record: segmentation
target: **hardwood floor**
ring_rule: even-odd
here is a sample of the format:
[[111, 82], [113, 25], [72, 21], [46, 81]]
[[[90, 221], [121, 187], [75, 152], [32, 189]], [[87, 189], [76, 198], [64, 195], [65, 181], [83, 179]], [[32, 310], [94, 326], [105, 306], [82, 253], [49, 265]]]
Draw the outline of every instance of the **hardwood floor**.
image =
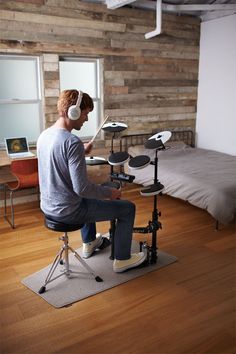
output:
[[[160, 249], [178, 257], [178, 261], [171, 265], [74, 304], [70, 307], [59, 309], [54, 308], [21, 284], [21, 279], [49, 264], [59, 247], [56, 234], [46, 229], [43, 224], [43, 217], [35, 203], [16, 207], [16, 229], [12, 230], [3, 220], [1, 211], [0, 227], [1, 265], [1, 291], [0, 295], [1, 313], [1, 343], [2, 353], [43, 353], [113, 354], [117, 353], [164, 354], [171, 353], [180, 354], [185, 353], [232, 354], [236, 352], [235, 281], [235, 264], [236, 238], [235, 225], [221, 226], [217, 233], [214, 229], [214, 221], [209, 214], [182, 201], [165, 196], [158, 198], [159, 209], [162, 213], [161, 220], [163, 229], [158, 231], [158, 244]], [[152, 198], [141, 197], [137, 189], [133, 188], [122, 193], [124, 198], [134, 201], [137, 209], [136, 226], [145, 226], [151, 217], [152, 205]], [[74, 248], [81, 245], [80, 232], [70, 233], [70, 241]], [[106, 232], [110, 224], [100, 223], [97, 231]], [[134, 238], [142, 240], [151, 236], [134, 234]]]

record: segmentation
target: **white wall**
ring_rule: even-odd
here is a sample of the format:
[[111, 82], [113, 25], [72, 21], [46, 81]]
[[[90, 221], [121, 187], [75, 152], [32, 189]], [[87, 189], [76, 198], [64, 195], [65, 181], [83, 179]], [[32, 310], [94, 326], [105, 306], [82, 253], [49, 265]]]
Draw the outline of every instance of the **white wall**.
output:
[[201, 148], [205, 148], [236, 155], [236, 15], [234, 15], [201, 23], [200, 51], [199, 78], [198, 99], [196, 128], [197, 146]]

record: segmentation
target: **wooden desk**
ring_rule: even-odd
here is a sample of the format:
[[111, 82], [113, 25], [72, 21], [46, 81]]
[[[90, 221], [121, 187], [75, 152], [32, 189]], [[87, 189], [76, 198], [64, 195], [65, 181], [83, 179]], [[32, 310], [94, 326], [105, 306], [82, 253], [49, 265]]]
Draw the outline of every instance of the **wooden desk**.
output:
[[3, 185], [8, 182], [15, 181], [16, 179], [12, 174], [10, 170], [11, 160], [8, 156], [6, 152], [7, 151], [1, 150], [0, 153], [0, 185]]
[[0, 153], [0, 168], [4, 166], [9, 166], [11, 164], [11, 160], [8, 156], [6, 152], [6, 151], [1, 150]]
[[[6, 191], [6, 185], [8, 182], [12, 182], [17, 181], [17, 179], [11, 172], [10, 166], [11, 166], [12, 159], [9, 158], [6, 152], [7, 151], [0, 151], [0, 193], [2, 189], [4, 195], [3, 200], [5, 201]], [[4, 213], [3, 218], [10, 224], [13, 229], [14, 227], [14, 220], [12, 216], [12, 221], [10, 221], [7, 215], [7, 212], [5, 203], [4, 204], [3, 209]], [[32, 152], [36, 155], [36, 150]], [[2, 199], [1, 194], [0, 196], [0, 202]]]
[[[12, 224], [10, 220], [9, 220], [7, 216], [5, 202], [4, 204], [6, 189], [6, 183], [11, 182], [17, 181], [17, 178], [11, 173], [10, 168], [10, 162], [9, 164], [4, 166], [0, 166], [0, 192], [3, 191], [3, 198], [1, 194], [0, 196], [0, 200], [2, 204], [3, 202], [3, 216], [6, 221], [12, 226]], [[1, 161], [2, 163], [2, 160]]]
[[[4, 166], [10, 166], [12, 161], [12, 159], [8, 157], [8, 156], [5, 150], [0, 150], [0, 168]], [[32, 151], [35, 155], [34, 157], [32, 155], [32, 159], [33, 158], [36, 157], [36, 150], [29, 150]]]
[[0, 166], [0, 185], [3, 185], [9, 182], [15, 181], [17, 180], [15, 176], [11, 173], [10, 169], [10, 165], [6, 166]]
[[[1, 150], [0, 153], [0, 185], [3, 185], [9, 182], [15, 181], [17, 180], [15, 176], [11, 173], [10, 168], [10, 164], [11, 166], [12, 159], [9, 158], [5, 150]], [[31, 152], [36, 153], [36, 149]]]

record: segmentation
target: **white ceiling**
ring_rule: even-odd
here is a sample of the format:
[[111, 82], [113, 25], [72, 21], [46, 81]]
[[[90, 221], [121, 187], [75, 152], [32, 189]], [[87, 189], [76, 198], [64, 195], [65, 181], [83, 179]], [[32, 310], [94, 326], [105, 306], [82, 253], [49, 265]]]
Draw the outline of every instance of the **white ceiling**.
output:
[[[204, 1], [200, 0], [162, 0], [162, 12], [175, 13], [179, 15], [186, 14], [188, 15], [200, 17], [202, 21], [206, 21], [217, 18], [234, 14], [236, 13], [236, 0], [208, 0]], [[136, 8], [147, 9], [156, 11], [156, 0], [84, 0], [86, 1], [105, 4], [110, 9], [116, 9], [125, 6]]]

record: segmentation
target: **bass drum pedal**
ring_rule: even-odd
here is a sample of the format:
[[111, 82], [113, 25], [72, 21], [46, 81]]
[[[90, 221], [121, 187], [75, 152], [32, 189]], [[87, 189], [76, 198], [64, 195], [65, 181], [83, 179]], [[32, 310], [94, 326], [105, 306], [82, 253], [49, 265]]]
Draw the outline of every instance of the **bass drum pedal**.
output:
[[111, 241], [106, 237], [103, 236], [102, 239], [103, 242], [102, 243], [98, 248], [101, 250], [105, 248], [106, 248], [111, 245]]
[[157, 255], [157, 249], [153, 249], [152, 247], [148, 245], [146, 241], [142, 242], [142, 241], [139, 242], [140, 248], [140, 252], [142, 252], [146, 253], [146, 258], [144, 262], [143, 263], [144, 266], [151, 265], [151, 264], [155, 264], [157, 260], [158, 256]]

